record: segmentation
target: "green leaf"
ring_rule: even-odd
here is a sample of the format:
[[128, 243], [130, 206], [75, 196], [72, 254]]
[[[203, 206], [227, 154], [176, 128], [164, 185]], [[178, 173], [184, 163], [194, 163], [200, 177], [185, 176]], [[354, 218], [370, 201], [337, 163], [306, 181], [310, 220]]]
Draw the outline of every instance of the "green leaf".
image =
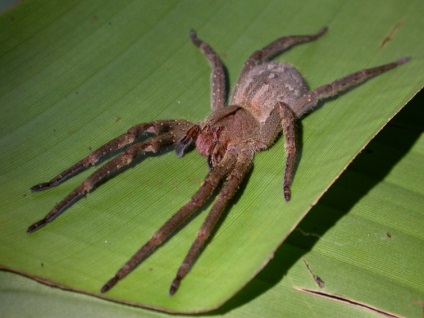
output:
[[[219, 312], [278, 314], [283, 306], [288, 314], [319, 312], [369, 313], [365, 309], [321, 299], [296, 289], [318, 289], [303, 260], [326, 282], [323, 292], [340, 295], [398, 315], [416, 316], [423, 298], [422, 269], [422, 192], [422, 169], [408, 174], [384, 170], [384, 162], [367, 171], [369, 157], [353, 167], [366, 171], [359, 173], [350, 170], [343, 175], [342, 189], [330, 190], [275, 255], [282, 263], [273, 262], [249, 284], [245, 286], [273, 255], [278, 246], [355, 156], [384, 125], [422, 87], [424, 75], [423, 43], [419, 40], [423, 24], [419, 11], [424, 6], [418, 1], [403, 2], [343, 3], [337, 1], [300, 3], [261, 2], [127, 1], [54, 2], [34, 1], [19, 5], [1, 17], [0, 75], [1, 137], [0, 176], [4, 189], [0, 197], [1, 206], [0, 263], [2, 267], [61, 287], [99, 296], [99, 288], [159, 226], [195, 192], [207, 172], [206, 161], [193, 151], [179, 161], [172, 152], [148, 158], [109, 181], [42, 230], [29, 236], [24, 233], [27, 226], [39, 219], [88, 175], [88, 171], [52, 190], [31, 194], [28, 190], [32, 185], [50, 178], [100, 145], [138, 122], [171, 118], [202, 120], [209, 112], [209, 68], [203, 57], [187, 38], [191, 26], [224, 58], [233, 83], [244, 59], [253, 51], [281, 35], [313, 33], [326, 24], [330, 32], [317, 42], [298, 47], [277, 58], [296, 65], [313, 88], [359, 69], [389, 62], [406, 55], [412, 56], [412, 61], [329, 102], [302, 122], [303, 152], [293, 186], [293, 199], [288, 205], [283, 201], [281, 185], [284, 157], [281, 139], [272, 149], [256, 156], [255, 167], [210, 243], [174, 296], [168, 297], [168, 288], [207, 211], [207, 207], [189, 224], [105, 296], [117, 301], [174, 312], [198, 312], [212, 310], [230, 299]], [[398, 165], [411, 156], [406, 165], [422, 162], [422, 142], [410, 149], [401, 148], [402, 158]], [[77, 296], [88, 304], [81, 313], [98, 308], [100, 300]], [[376, 157], [389, 158], [392, 153], [385, 145], [376, 147]], [[25, 282], [28, 293], [54, 293]], [[135, 314], [135, 309], [122, 307], [125, 314]]]

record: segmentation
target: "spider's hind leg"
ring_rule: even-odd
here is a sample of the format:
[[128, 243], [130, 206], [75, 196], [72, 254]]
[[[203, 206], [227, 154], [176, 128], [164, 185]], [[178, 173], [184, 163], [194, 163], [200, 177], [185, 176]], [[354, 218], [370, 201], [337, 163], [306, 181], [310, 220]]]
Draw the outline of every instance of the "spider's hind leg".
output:
[[313, 90], [301, 97], [292, 108], [298, 118], [302, 117], [306, 113], [312, 110], [321, 99], [329, 98], [338, 94], [346, 91], [363, 83], [369, 79], [392, 69], [409, 61], [411, 57], [405, 57], [393, 62], [371, 68], [361, 70], [334, 81], [331, 83], [324, 85]]
[[179, 228], [204, 204], [221, 182], [228, 174], [232, 170], [237, 159], [235, 154], [226, 154], [220, 163], [210, 171], [199, 189], [186, 204], [169, 219], [162, 226], [159, 230], [154, 233], [150, 240], [141, 247], [116, 273], [112, 278], [108, 280], [101, 290], [102, 293], [106, 292], [112, 288], [117, 282], [127, 276], [133, 269], [147, 258], [158, 247]]
[[248, 59], [245, 63], [241, 72], [240, 77], [241, 77], [259, 63], [269, 59], [293, 46], [304, 43], [310, 42], [320, 38], [327, 31], [327, 27], [323, 27], [319, 32], [313, 35], [286, 36], [281, 37], [259, 50], [254, 52]]

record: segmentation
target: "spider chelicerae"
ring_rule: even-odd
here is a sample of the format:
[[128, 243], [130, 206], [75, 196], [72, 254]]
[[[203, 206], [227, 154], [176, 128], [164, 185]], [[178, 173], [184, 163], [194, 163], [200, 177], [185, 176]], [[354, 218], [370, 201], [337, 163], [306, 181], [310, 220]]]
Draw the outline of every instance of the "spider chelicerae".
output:
[[[150, 240], [141, 247], [116, 273], [101, 289], [102, 293], [106, 292], [127, 275], [188, 220], [208, 199], [217, 187], [221, 187], [214, 200], [212, 207], [179, 269], [168, 293], [173, 295], [199, 255], [228, 203], [238, 189], [243, 179], [250, 170], [255, 153], [269, 148], [282, 131], [285, 139], [286, 163], [283, 184], [283, 194], [286, 201], [290, 201], [291, 195], [290, 186], [292, 182], [296, 161], [296, 154], [299, 142], [296, 138], [295, 123], [307, 113], [313, 110], [320, 100], [332, 97], [362, 83], [370, 78], [392, 69], [408, 61], [408, 56], [391, 63], [359, 71], [310, 91], [303, 77], [292, 65], [269, 61], [272, 57], [296, 45], [316, 40], [326, 33], [327, 28], [322, 28], [319, 32], [313, 35], [288, 36], [280, 38], [252, 54], [244, 64], [228, 105], [225, 102], [226, 79], [222, 62], [216, 53], [208, 44], [197, 37], [195, 30], [190, 32], [191, 40], [203, 53], [212, 67], [211, 82], [211, 105], [212, 113], [204, 120], [198, 123], [182, 120], [161, 120], [135, 125], [122, 135], [110, 141], [55, 177], [51, 181], [39, 184], [31, 188], [33, 192], [48, 189], [57, 185], [110, 155], [125, 148], [123, 152], [96, 171], [59, 203], [43, 218], [30, 226], [26, 232], [32, 233], [54, 220], [57, 216], [91, 191], [101, 182], [132, 162], [137, 157], [147, 152], [157, 153], [162, 147], [175, 146], [177, 156], [181, 158], [193, 143], [200, 154], [206, 157], [210, 170], [199, 189], [186, 204], [182, 207], [154, 233]], [[148, 140], [138, 141], [145, 132], [156, 135]]]

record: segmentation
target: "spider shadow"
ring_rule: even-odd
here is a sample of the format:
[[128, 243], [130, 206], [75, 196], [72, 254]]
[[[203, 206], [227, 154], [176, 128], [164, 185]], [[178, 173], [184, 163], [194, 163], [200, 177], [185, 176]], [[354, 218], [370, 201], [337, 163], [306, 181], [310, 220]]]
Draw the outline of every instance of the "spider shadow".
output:
[[[422, 124], [418, 121], [424, 116], [424, 110], [421, 106], [424, 101], [424, 91], [421, 91], [370, 143], [361, 154], [357, 156], [347, 169], [323, 196], [299, 224], [296, 228], [276, 251], [270, 262], [249, 282], [238, 292], [218, 309], [210, 312], [205, 315], [222, 315], [237, 309], [260, 297], [275, 286], [281, 283], [289, 270], [310, 251], [322, 236], [330, 229], [345, 215], [371, 190], [386, 177], [391, 170], [408, 152], [423, 132]], [[378, 144], [395, 145], [391, 155], [384, 157], [378, 155]], [[361, 178], [361, 173], [349, 173], [349, 171], [361, 172], [372, 177], [369, 178]], [[326, 207], [336, 205], [338, 210], [329, 209]], [[313, 233], [313, 235], [304, 235], [304, 233]]]

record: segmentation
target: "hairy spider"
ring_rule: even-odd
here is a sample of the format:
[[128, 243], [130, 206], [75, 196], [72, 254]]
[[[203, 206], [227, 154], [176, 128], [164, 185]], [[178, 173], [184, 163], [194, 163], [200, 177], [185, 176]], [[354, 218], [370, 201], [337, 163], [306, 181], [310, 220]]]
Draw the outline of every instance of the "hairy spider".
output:
[[[295, 122], [308, 112], [312, 111], [319, 100], [329, 98], [408, 61], [410, 57], [405, 57], [389, 64], [362, 70], [312, 90], [308, 90], [306, 82], [300, 73], [293, 66], [269, 61], [274, 56], [295, 45], [316, 40], [326, 32], [328, 28], [323, 28], [314, 35], [307, 35], [282, 37], [252, 54], [244, 64], [232, 95], [229, 106], [225, 105], [226, 85], [223, 65], [217, 54], [208, 44], [197, 37], [195, 30], [190, 32], [191, 40], [203, 53], [212, 66], [211, 83], [211, 103], [212, 113], [203, 121], [196, 123], [185, 120], [161, 120], [135, 125], [122, 135], [110, 141], [49, 181], [32, 187], [30, 191], [40, 191], [57, 185], [88, 167], [96, 164], [104, 157], [126, 147], [125, 151], [89, 176], [86, 180], [53, 208], [44, 218], [30, 226], [26, 232], [32, 233], [52, 221], [61, 213], [87, 194], [98, 184], [112, 174], [131, 163], [136, 157], [148, 152], [156, 153], [162, 147], [175, 145], [177, 157], [182, 157], [190, 145], [194, 144], [200, 154], [206, 157], [210, 170], [202, 185], [192, 198], [155, 232], [149, 241], [132, 256], [101, 289], [102, 293], [106, 292], [127, 275], [191, 217], [207, 200], [218, 186], [222, 185], [209, 212], [171, 285], [169, 293], [173, 295], [199, 255], [229, 201], [236, 192], [252, 165], [252, 161], [255, 153], [269, 148], [281, 132], [285, 135], [286, 162], [283, 184], [284, 199], [289, 202], [291, 195], [290, 188], [295, 168], [296, 153], [298, 145], [295, 132]], [[145, 132], [157, 135], [145, 141], [136, 140]]]

